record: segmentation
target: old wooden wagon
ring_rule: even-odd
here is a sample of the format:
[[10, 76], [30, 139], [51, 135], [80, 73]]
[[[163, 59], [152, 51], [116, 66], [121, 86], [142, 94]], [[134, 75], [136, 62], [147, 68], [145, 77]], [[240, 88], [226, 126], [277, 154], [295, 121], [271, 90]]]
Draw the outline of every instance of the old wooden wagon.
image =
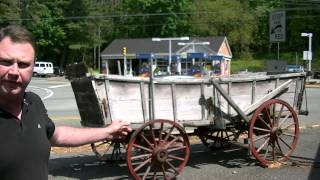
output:
[[196, 134], [207, 147], [214, 149], [225, 147], [232, 141], [236, 141], [240, 135], [248, 139], [248, 148], [253, 156], [264, 166], [285, 162], [296, 147], [299, 134], [298, 113], [308, 114], [301, 110], [303, 97], [305, 90], [306, 73], [298, 73], [268, 75], [261, 72], [247, 75], [237, 75], [221, 78], [197, 78], [178, 76], [180, 77], [129, 77], [114, 75], [101, 75], [75, 78], [71, 81], [81, 118], [81, 124], [86, 127], [101, 127], [109, 124], [114, 120], [123, 120], [129, 122], [134, 131], [126, 140], [114, 142], [100, 142], [92, 144], [92, 149], [100, 159], [104, 159], [107, 150], [111, 147], [114, 157], [119, 157], [121, 150], [125, 149], [128, 168], [132, 176], [136, 179], [170, 179], [178, 175], [187, 164], [190, 153], [190, 146], [188, 138], [189, 133]]

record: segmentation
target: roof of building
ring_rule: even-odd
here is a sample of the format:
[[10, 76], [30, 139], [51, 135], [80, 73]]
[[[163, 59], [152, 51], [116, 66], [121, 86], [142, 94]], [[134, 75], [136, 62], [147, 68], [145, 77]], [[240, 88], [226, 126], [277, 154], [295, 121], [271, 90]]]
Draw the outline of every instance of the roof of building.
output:
[[[152, 38], [137, 38], [135, 39], [116, 39], [113, 41], [102, 51], [101, 55], [110, 57], [114, 56], [118, 56], [122, 55], [122, 47], [126, 47], [127, 54], [151, 53], [158, 54], [168, 54], [169, 50], [169, 44], [168, 40], [160, 41], [152, 41]], [[192, 45], [188, 45], [182, 46], [177, 43], [182, 42], [188, 43], [193, 42], [195, 43], [200, 42], [210, 42], [210, 45], [195, 45], [196, 52], [205, 52], [212, 55], [216, 55], [224, 42], [227, 42], [228, 49], [231, 53], [227, 39], [225, 36], [219, 36], [215, 37], [192, 37], [187, 41], [181, 41], [183, 40], [175, 41], [171, 41], [171, 52], [172, 54], [184, 52], [190, 52]]]

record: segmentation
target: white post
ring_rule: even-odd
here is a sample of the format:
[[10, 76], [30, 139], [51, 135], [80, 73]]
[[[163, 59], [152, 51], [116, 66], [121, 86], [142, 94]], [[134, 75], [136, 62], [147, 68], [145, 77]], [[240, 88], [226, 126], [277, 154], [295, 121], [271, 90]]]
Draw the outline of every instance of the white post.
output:
[[169, 56], [167, 70], [170, 75], [171, 73], [171, 59], [172, 61], [171, 56], [172, 52], [171, 51], [171, 41], [174, 40], [189, 40], [189, 37], [173, 37], [171, 38], [152, 38], [152, 41], [169, 41]]
[[132, 71], [132, 59], [130, 59], [129, 63], [130, 61], [130, 75], [133, 76]]
[[171, 74], [171, 59], [172, 61], [171, 56], [171, 41], [169, 38], [168, 42], [169, 40], [169, 58], [167, 70], [168, 73]]
[[[195, 52], [195, 43], [192, 43], [193, 48], [192, 52], [193, 51], [194, 54]], [[192, 65], [195, 65], [195, 58], [192, 58]]]
[[312, 53], [312, 38], [313, 34], [311, 33], [301, 33], [301, 36], [304, 37], [308, 37], [309, 39], [309, 47], [307, 55], [307, 58], [304, 59], [309, 61], [308, 67], [308, 71], [311, 71], [311, 67]]
[[124, 58], [124, 71], [123, 69], [124, 73], [124, 76], [128, 75], [127, 74], [127, 59], [125, 54], [123, 58]]
[[311, 71], [311, 67], [312, 53], [312, 33], [309, 33], [309, 54], [308, 52], [309, 58], [308, 56], [309, 60], [309, 66], [308, 70]]

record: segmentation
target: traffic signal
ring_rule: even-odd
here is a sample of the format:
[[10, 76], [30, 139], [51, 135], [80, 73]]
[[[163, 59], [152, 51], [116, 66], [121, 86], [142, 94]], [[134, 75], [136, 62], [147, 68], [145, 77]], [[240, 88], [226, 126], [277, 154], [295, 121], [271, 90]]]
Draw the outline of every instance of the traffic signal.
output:
[[127, 51], [127, 49], [128, 48], [124, 47], [122, 49], [122, 54], [125, 55], [126, 55]]

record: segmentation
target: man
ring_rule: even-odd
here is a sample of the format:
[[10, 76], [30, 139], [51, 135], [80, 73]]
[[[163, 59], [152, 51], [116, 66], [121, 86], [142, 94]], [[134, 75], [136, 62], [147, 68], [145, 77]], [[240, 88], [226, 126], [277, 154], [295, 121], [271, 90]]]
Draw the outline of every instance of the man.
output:
[[24, 92], [31, 79], [35, 60], [36, 51], [34, 38], [30, 32], [20, 26], [10, 25], [0, 30], [0, 180], [20, 180], [24, 179], [35, 180], [42, 180], [48, 178], [48, 168], [47, 166], [49, 158], [51, 146], [77, 146], [91, 143], [103, 140], [111, 140], [119, 138], [124, 138], [131, 130], [127, 122], [115, 121], [107, 127], [99, 128], [77, 128], [62, 126], [57, 128], [48, 116], [43, 103], [40, 98], [36, 94], [29, 92]]

